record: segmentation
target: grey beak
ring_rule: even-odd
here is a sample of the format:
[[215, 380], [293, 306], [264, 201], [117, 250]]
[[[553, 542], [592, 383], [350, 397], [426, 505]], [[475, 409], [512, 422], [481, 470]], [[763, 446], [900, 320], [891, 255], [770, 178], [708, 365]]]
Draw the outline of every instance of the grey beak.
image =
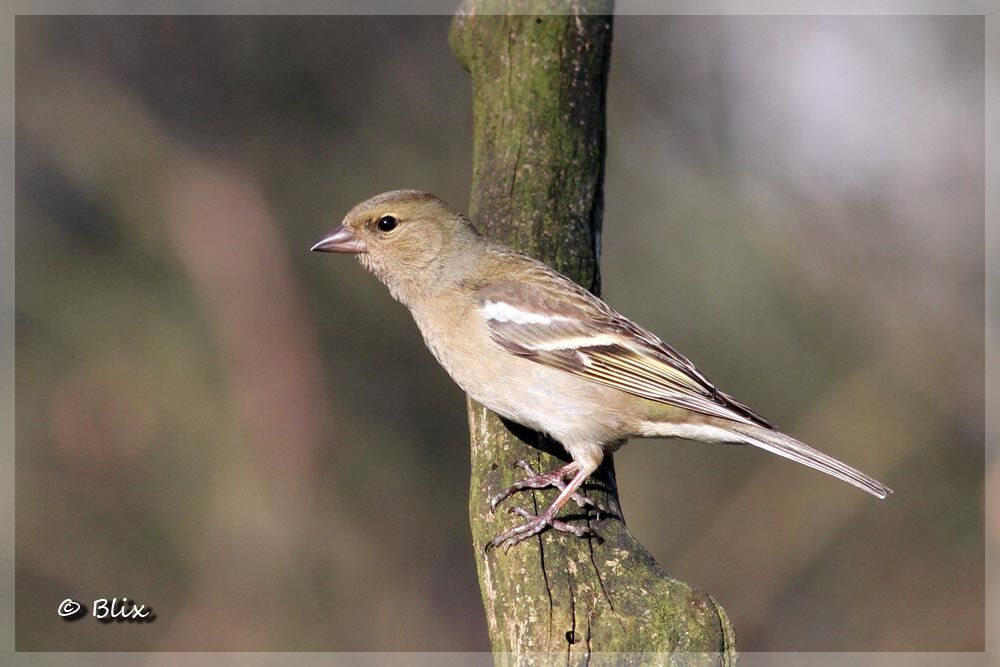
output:
[[341, 225], [323, 238], [312, 247], [310, 251], [349, 253], [361, 253], [366, 251], [363, 242], [354, 235], [353, 231], [343, 225]]

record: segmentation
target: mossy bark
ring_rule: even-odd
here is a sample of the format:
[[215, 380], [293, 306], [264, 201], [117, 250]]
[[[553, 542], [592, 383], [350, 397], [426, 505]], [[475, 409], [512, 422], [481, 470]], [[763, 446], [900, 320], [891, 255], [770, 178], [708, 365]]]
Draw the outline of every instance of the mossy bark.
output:
[[[553, 469], [568, 460], [560, 445], [501, 419], [472, 401], [469, 410], [472, 446], [471, 525], [491, 643], [500, 663], [537, 664], [594, 659], [613, 651], [615, 663], [735, 664], [734, 633], [721, 607], [707, 594], [668, 576], [627, 530], [621, 514], [611, 456], [583, 489], [612, 516], [582, 512], [572, 502], [562, 514], [589, 523], [602, 539], [578, 538], [550, 530], [509, 550], [483, 551], [490, 538], [522, 520], [501, 510], [519, 504], [535, 514], [554, 499], [555, 491], [521, 492], [505, 502], [495, 515], [489, 511], [489, 498], [525, 475], [513, 462], [523, 458], [541, 472]], [[605, 97], [612, 31], [611, 0], [559, 4], [530, 0], [522, 2], [465, 2], [454, 19], [450, 37], [452, 49], [472, 78], [474, 105], [474, 170], [470, 215], [484, 233], [544, 261], [597, 294], [605, 141]]]

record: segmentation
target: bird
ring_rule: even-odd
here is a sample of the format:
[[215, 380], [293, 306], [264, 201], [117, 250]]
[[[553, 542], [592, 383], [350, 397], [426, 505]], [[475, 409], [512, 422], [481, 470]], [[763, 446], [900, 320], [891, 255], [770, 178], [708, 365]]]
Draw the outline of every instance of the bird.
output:
[[569, 453], [570, 463], [550, 472], [538, 473], [522, 463], [529, 476], [491, 498], [491, 509], [520, 489], [558, 487], [556, 499], [538, 515], [516, 507], [511, 510], [527, 521], [497, 535], [485, 548], [509, 548], [549, 528], [583, 537], [591, 530], [555, 518], [568, 501], [592, 505], [578, 490], [606, 456], [634, 437], [682, 438], [701, 442], [751, 445], [841, 479], [883, 500], [893, 491], [874, 478], [779, 431], [772, 423], [715, 386], [690, 360], [654, 334], [614, 310], [601, 299], [543, 263], [482, 236], [469, 219], [432, 194], [415, 190], [394, 190], [377, 195], [355, 205], [336, 228], [312, 246], [311, 251], [355, 254], [361, 265], [383, 282], [393, 297], [408, 308], [430, 352], [467, 395], [503, 418], [554, 438]]

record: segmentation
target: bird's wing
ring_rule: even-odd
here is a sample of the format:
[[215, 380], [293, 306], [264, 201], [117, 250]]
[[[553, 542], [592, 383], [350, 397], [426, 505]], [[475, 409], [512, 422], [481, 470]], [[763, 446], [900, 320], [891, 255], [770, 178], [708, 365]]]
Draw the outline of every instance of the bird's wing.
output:
[[492, 339], [510, 353], [640, 397], [676, 406], [702, 414], [774, 429], [772, 424], [719, 390], [686, 358], [653, 334], [620, 315], [600, 300], [568, 279], [532, 259], [517, 268], [517, 272], [478, 286], [476, 291], [480, 310], [490, 330]]

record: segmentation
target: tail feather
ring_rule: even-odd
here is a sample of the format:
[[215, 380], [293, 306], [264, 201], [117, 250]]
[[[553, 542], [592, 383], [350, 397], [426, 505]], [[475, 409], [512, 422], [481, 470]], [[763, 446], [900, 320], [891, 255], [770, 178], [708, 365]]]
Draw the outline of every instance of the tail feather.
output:
[[730, 425], [729, 429], [737, 434], [744, 442], [825, 473], [849, 483], [881, 499], [886, 498], [893, 491], [877, 480], [842, 462], [782, 433], [751, 425], [737, 424]]

